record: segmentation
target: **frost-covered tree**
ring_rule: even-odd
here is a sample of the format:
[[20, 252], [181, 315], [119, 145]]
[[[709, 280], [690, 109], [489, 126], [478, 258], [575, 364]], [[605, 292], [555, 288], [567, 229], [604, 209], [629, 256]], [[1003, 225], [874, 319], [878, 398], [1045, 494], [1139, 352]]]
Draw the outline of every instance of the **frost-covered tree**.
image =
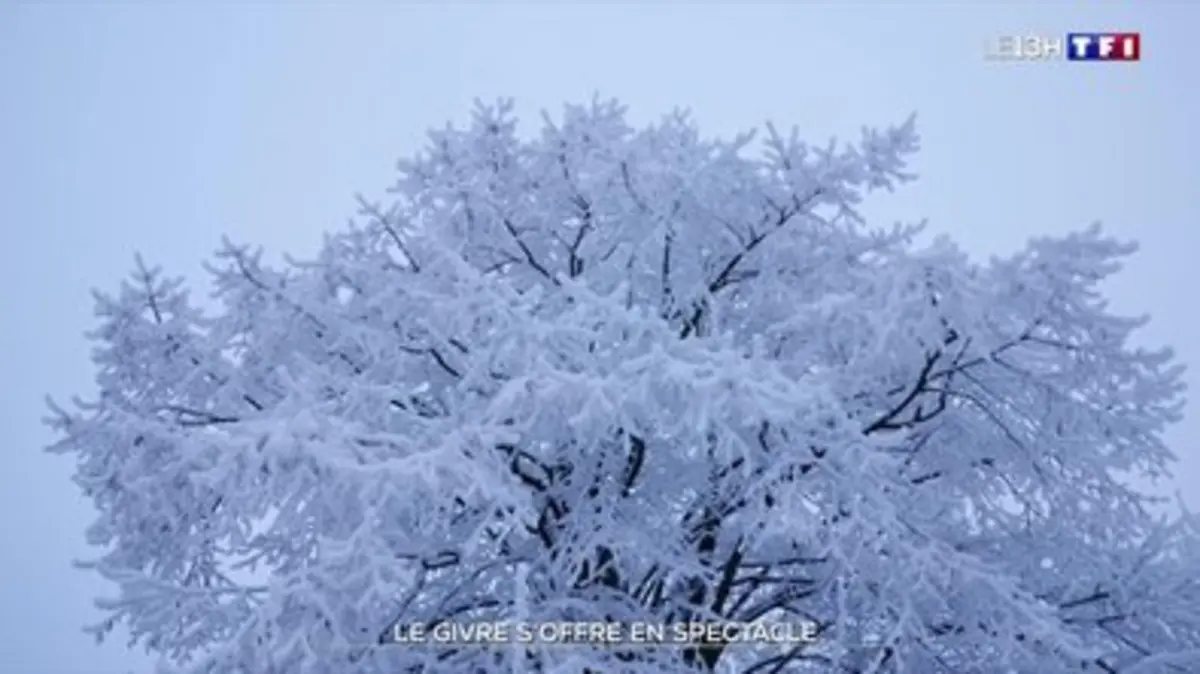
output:
[[[919, 143], [912, 121], [845, 146], [812, 146], [767, 127], [763, 142], [707, 139], [682, 113], [636, 129], [616, 102], [573, 106], [529, 137], [518, 134], [510, 103], [477, 107], [468, 126], [433, 132], [426, 150], [404, 163], [388, 203], [363, 202], [359, 220], [326, 239], [316, 258], [271, 267], [252, 249], [226, 243], [212, 263], [216, 310], [200, 311], [178, 282], [142, 264], [117, 295], [98, 295], [98, 399], [55, 411], [56, 450], [78, 458], [77, 482], [100, 512], [87, 537], [104, 551], [90, 566], [120, 587], [97, 634], [123, 623], [137, 642], [189, 671], [228, 674], [368, 674], [782, 672], [1031, 674], [1200, 672], [1200, 548], [1191, 518], [1160, 519], [1150, 497], [1130, 484], [1165, 475], [1174, 459], [1160, 434], [1180, 413], [1182, 385], [1170, 352], [1135, 349], [1129, 336], [1143, 322], [1110, 314], [1097, 288], [1133, 249], [1092, 228], [980, 265], [944, 238], [922, 244], [919, 226], [869, 227], [855, 209], [865, 194], [911, 180], [904, 163]], [[822, 632], [814, 645], [774, 649], [706, 642], [678, 648], [409, 648], [387, 643], [387, 625], [472, 619], [607, 621], [812, 620]]]

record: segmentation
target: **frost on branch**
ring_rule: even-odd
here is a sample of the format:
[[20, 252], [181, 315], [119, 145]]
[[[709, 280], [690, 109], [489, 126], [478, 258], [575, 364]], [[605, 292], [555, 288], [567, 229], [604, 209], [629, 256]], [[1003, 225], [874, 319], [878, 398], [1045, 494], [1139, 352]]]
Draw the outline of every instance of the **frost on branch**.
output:
[[[362, 200], [359, 222], [328, 238], [318, 257], [273, 269], [252, 249], [226, 242], [210, 265], [219, 309], [204, 315], [190, 304], [181, 284], [143, 265], [118, 294], [97, 296], [96, 360], [100, 397], [54, 414], [58, 451], [78, 458], [77, 482], [100, 512], [88, 538], [103, 551], [91, 565], [118, 587], [98, 635], [123, 622], [136, 641], [185, 671], [244, 674], [809, 672], [1030, 674], [1200, 671], [1200, 589], [1194, 572], [1200, 551], [1192, 518], [1160, 522], [1130, 479], [1167, 475], [1173, 459], [1160, 435], [1181, 411], [1180, 372], [1169, 353], [1136, 349], [1128, 341], [1141, 322], [1109, 314], [1097, 286], [1133, 248], [1089, 229], [980, 266], [947, 241], [917, 244], [918, 227], [871, 228], [855, 209], [869, 192], [906, 183], [905, 161], [918, 147], [912, 120], [849, 145], [812, 146], [769, 127], [763, 139], [708, 140], [680, 113], [640, 130], [627, 124], [622, 106], [598, 102], [546, 118], [535, 137], [518, 136], [510, 103], [478, 107], [468, 128], [433, 132], [426, 151], [404, 163], [388, 204]], [[671, 649], [416, 649], [382, 644], [389, 624], [459, 620], [683, 621], [797, 618], [819, 622], [819, 643], [785, 652], [717, 644]]]

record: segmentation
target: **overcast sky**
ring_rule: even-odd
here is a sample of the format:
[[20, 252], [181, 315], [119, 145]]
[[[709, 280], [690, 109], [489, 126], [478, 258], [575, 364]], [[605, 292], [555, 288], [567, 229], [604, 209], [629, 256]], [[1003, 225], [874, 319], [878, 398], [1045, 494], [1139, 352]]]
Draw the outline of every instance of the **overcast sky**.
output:
[[[1117, 234], [1140, 239], [1144, 249], [1110, 290], [1118, 309], [1155, 317], [1145, 339], [1174, 344], [1187, 362], [1200, 363], [1200, 260], [1196, 216], [1198, 95], [1200, 11], [1178, 4], [963, 4], [743, 5], [433, 5], [298, 3], [155, 7], [149, 2], [0, 6], [0, 227], [0, 420], [7, 435], [0, 461], [0, 671], [16, 674], [124, 672], [146, 661], [114, 644], [96, 649], [78, 630], [94, 614], [89, 599], [107, 588], [68, 562], [88, 554], [81, 537], [91, 514], [69, 479], [70, 460], [44, 455], [43, 397], [92, 392], [88, 347], [81, 335], [91, 324], [91, 286], [110, 288], [129, 270], [135, 252], [193, 279], [221, 235], [301, 254], [313, 250], [322, 231], [341, 226], [353, 212], [353, 192], [380, 195], [391, 179], [393, 161], [418, 147], [425, 128], [464, 117], [474, 97], [514, 96], [526, 116], [598, 93], [625, 101], [638, 121], [686, 105], [709, 132], [728, 134], [767, 120], [799, 125], [813, 140], [853, 133], [862, 124], [888, 124], [917, 110], [926, 148], [915, 165], [923, 181], [867, 210], [890, 220], [929, 217], [934, 231], [950, 233], [977, 255], [1011, 251], [1030, 235], [1065, 231], [1101, 219]], [[1142, 30], [1144, 61], [1137, 64], [1002, 64], [983, 60], [983, 43], [1002, 34], [1106, 30]], [[1195, 413], [1170, 436], [1182, 459], [1178, 483], [1200, 507], [1200, 456], [1192, 450], [1200, 425]]]

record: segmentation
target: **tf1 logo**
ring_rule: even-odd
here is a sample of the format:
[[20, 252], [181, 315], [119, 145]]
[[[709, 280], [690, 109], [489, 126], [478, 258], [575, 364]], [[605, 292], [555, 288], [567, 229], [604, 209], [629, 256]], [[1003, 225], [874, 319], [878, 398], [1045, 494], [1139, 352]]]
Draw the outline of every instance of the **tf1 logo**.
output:
[[1069, 60], [1094, 61], [1138, 61], [1140, 57], [1140, 33], [1069, 33], [1067, 39]]
[[1059, 60], [1082, 61], [1123, 62], [1140, 60], [1140, 32], [1109, 32], [1105, 33], [1068, 33], [1065, 38], [1033, 35], [1015, 36], [1001, 36], [988, 46], [986, 57], [991, 60], [1018, 61], [1040, 61]]

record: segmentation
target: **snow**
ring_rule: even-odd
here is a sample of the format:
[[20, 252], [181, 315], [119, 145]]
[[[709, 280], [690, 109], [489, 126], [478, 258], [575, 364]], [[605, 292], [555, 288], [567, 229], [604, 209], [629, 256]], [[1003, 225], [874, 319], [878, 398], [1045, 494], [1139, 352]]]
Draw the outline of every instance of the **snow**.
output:
[[[1132, 349], [1128, 338], [1143, 322], [1110, 314], [1096, 288], [1135, 248], [1094, 227], [979, 266], [944, 239], [919, 247], [920, 225], [871, 230], [853, 209], [873, 191], [909, 183], [906, 162], [919, 146], [914, 118], [888, 130], [865, 130], [858, 144], [811, 146], [770, 126], [757, 155], [746, 135], [730, 141], [705, 138], [684, 114], [633, 129], [618, 102], [568, 107], [530, 139], [519, 135], [510, 102], [478, 106], [468, 127], [433, 131], [427, 151], [402, 163], [390, 206], [361, 200], [361, 221], [328, 237], [317, 258], [272, 269], [254, 249], [225, 242], [210, 267], [220, 311], [203, 316], [181, 283], [142, 263], [115, 295], [98, 294], [95, 362], [101, 394], [95, 401], [53, 410], [59, 451], [78, 457], [78, 483], [99, 510], [90, 538], [102, 550], [93, 567], [118, 587], [99, 635], [120, 623], [171, 667], [194, 672], [415, 674], [526, 671], [694, 672], [698, 649], [459, 649], [440, 654], [379, 643], [390, 624], [445, 620], [736, 622], [801, 614], [821, 624], [820, 643], [786, 660], [787, 672], [992, 672], [1181, 671], [1200, 669], [1200, 587], [1195, 520], [1159, 521], [1126, 476], [1162, 473], [1175, 460], [1160, 435], [1178, 417], [1182, 383], [1171, 353]], [[780, 654], [732, 645], [704, 668], [744, 673]]]

